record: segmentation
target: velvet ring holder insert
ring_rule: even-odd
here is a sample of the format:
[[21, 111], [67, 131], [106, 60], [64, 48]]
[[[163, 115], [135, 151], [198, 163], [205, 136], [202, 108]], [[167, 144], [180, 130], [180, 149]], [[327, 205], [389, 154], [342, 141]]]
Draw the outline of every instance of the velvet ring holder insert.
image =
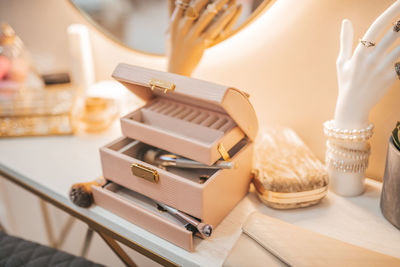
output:
[[[189, 251], [194, 250], [192, 233], [174, 220], [169, 220], [170, 215], [163, 214], [139, 200], [145, 198], [171, 207], [215, 228], [239, 201], [247, 194], [251, 178], [253, 142], [258, 130], [257, 118], [246, 93], [233, 88], [174, 74], [157, 71], [125, 64], [119, 64], [113, 73], [113, 77], [138, 96], [146, 101], [145, 105], [121, 118], [121, 128], [124, 136], [105, 146], [100, 149], [103, 176], [112, 183], [102, 188], [92, 188], [95, 203], [139, 226]], [[158, 149], [199, 163], [200, 168], [187, 168], [175, 166], [163, 166], [144, 159], [143, 152]], [[235, 168], [204, 168], [204, 165], [215, 166], [228, 160]]]

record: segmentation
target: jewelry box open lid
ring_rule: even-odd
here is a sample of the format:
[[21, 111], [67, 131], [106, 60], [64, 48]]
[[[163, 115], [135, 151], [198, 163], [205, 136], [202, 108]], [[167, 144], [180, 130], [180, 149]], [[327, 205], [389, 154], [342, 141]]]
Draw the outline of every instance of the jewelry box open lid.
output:
[[[160, 99], [164, 101], [174, 101], [205, 110], [231, 118], [238, 127], [236, 131], [241, 131], [251, 142], [255, 139], [258, 129], [258, 121], [254, 110], [248, 98], [248, 94], [234, 88], [175, 74], [154, 70], [132, 65], [122, 63], [117, 66], [112, 75], [113, 78], [120, 82], [136, 95], [148, 103]], [[171, 152], [179, 154], [210, 165], [216, 161], [216, 155], [206, 158], [198, 158], [194, 155], [186, 155], [180, 151], [174, 151], [175, 146], [165, 147], [155, 145]], [[189, 134], [200, 135], [202, 130], [196, 131], [197, 127], [192, 127]], [[135, 138], [146, 143], [146, 140], [142, 140], [136, 135], [132, 137], [129, 134], [125, 136]], [[224, 145], [227, 151], [236, 144], [232, 144]], [[128, 115], [121, 119], [121, 126], [124, 119], [125, 120], [132, 115]], [[180, 127], [179, 123], [174, 126]], [[184, 127], [182, 126], [183, 131], [185, 131]], [[229, 143], [229, 140], [224, 142]], [[164, 125], [168, 128], [167, 124]], [[153, 145], [151, 142], [147, 142]]]

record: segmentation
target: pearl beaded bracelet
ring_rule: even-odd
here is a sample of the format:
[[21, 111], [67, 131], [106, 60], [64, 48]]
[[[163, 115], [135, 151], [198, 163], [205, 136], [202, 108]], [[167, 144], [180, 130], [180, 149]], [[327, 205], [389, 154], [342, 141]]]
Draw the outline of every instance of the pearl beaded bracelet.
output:
[[338, 171], [345, 172], [360, 173], [365, 172], [368, 166], [368, 158], [361, 160], [350, 160], [352, 161], [341, 159], [337, 159], [333, 158], [331, 154], [328, 151], [326, 154], [326, 164], [328, 168], [331, 167]]
[[339, 157], [355, 160], [364, 160], [369, 158], [370, 154], [370, 145], [368, 142], [366, 149], [361, 150], [355, 149], [346, 148], [339, 145], [335, 144], [329, 140], [326, 142], [327, 148], [327, 152], [331, 152], [330, 153]]
[[335, 127], [334, 125], [334, 121], [333, 120], [329, 120], [324, 123], [324, 134], [329, 138], [345, 141], [353, 142], [357, 142], [366, 141], [373, 136], [373, 130], [374, 126], [371, 122], [366, 128], [360, 129], [340, 129]]

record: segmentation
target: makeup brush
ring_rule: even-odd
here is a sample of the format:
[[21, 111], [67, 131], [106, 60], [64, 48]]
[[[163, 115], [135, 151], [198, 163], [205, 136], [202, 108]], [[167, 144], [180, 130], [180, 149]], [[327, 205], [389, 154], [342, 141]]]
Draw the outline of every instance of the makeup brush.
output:
[[197, 229], [198, 233], [200, 234], [202, 238], [206, 238], [211, 236], [213, 228], [210, 224], [205, 224], [201, 222], [200, 222], [188, 215], [176, 209], [164, 204], [157, 202], [155, 203], [171, 214], [176, 216], [183, 220]]
[[69, 193], [69, 197], [70, 199], [75, 205], [86, 208], [91, 206], [94, 200], [93, 199], [93, 195], [91, 185], [97, 186], [101, 186], [105, 185], [106, 181], [103, 177], [100, 177], [96, 179], [96, 180], [84, 183], [78, 183], [71, 186]]
[[185, 158], [179, 156], [174, 154], [169, 153], [165, 151], [153, 148], [150, 148], [145, 151], [141, 151], [142, 160], [150, 164], [158, 166], [169, 167], [188, 168], [211, 169], [231, 169], [235, 168], [235, 164], [233, 162], [225, 161], [218, 161], [213, 165], [210, 166], [202, 163]]

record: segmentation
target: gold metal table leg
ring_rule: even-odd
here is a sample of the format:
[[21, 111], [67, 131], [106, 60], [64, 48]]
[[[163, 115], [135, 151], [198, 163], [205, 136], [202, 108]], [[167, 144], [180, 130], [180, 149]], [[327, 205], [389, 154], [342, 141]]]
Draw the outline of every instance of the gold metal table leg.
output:
[[62, 229], [61, 230], [59, 237], [56, 244], [57, 246], [57, 248], [61, 248], [64, 243], [65, 240], [68, 234], [69, 234], [72, 227], [75, 221], [75, 218], [71, 216], [70, 215], [67, 221], [64, 225]]
[[48, 241], [50, 246], [57, 249], [61, 248], [67, 236], [68, 235], [75, 220], [74, 217], [70, 216], [62, 228], [59, 236], [58, 239], [55, 238], [51, 220], [50, 221], [50, 216], [47, 204], [44, 200], [40, 199], [40, 204], [43, 217], [47, 236]]
[[53, 205], [74, 217], [86, 223], [91, 228], [97, 232], [101, 231], [106, 234], [111, 238], [116, 240], [122, 243], [132, 249], [143, 255], [164, 266], [180, 266], [175, 263], [160, 255], [144, 247], [130, 239], [123, 236], [110, 229], [102, 224], [70, 207], [62, 202], [54, 198], [49, 194], [42, 189], [35, 186], [30, 182], [26, 181], [24, 177], [4, 170], [0, 164], [0, 178], [4, 178], [12, 182], [21, 187], [34, 194], [43, 200]]
[[102, 231], [97, 231], [97, 232], [102, 238], [106, 243], [114, 252], [123, 262], [126, 266], [131, 267], [135, 267], [137, 266], [134, 262], [126, 253], [115, 240], [106, 234], [101, 232]]
[[86, 232], [84, 243], [83, 247], [81, 251], [81, 257], [86, 257], [87, 253], [93, 237], [93, 232], [94, 232], [89, 226]]
[[40, 205], [44, 221], [47, 238], [49, 243], [50, 247], [54, 248], [58, 247], [57, 246], [54, 236], [51, 222], [50, 221], [50, 217], [46, 203], [41, 198], [40, 201]]

